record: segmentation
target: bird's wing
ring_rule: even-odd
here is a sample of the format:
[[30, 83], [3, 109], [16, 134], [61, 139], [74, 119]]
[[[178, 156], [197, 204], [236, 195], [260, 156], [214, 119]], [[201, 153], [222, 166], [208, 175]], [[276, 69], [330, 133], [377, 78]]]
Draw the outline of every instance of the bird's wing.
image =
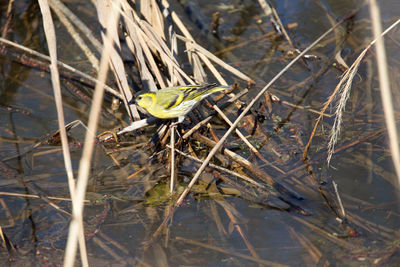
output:
[[201, 100], [212, 93], [228, 89], [230, 87], [226, 86], [217, 86], [217, 84], [213, 83], [215, 84], [208, 84], [197, 87], [194, 91], [189, 92], [185, 92], [185, 100], [191, 100], [195, 99], [199, 101]]
[[171, 87], [162, 89], [158, 91], [156, 95], [157, 100], [156, 98], [157, 103], [165, 109], [167, 110], [177, 106], [178, 105], [183, 101], [187, 99], [190, 94], [191, 93], [195, 92], [199, 87], [200, 86], [197, 85], [193, 86], [187, 86]]
[[198, 101], [212, 93], [230, 88], [227, 86], [218, 86], [215, 84], [208, 84], [206, 85], [200, 85], [182, 86], [165, 88], [158, 91], [156, 95], [156, 100], [158, 104], [167, 110], [173, 108], [177, 106], [184, 101], [196, 100]]

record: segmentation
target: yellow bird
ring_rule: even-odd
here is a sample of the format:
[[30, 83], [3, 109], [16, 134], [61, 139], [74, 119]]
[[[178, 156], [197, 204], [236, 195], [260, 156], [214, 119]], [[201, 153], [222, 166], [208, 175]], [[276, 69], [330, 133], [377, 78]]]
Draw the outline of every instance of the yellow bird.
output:
[[182, 122], [187, 114], [204, 98], [213, 93], [229, 89], [231, 87], [212, 84], [206, 85], [195, 85], [171, 87], [161, 89], [156, 92], [148, 92], [139, 94], [128, 103], [133, 103], [134, 100], [137, 105], [143, 108], [154, 117], [165, 119], [178, 118], [178, 123]]

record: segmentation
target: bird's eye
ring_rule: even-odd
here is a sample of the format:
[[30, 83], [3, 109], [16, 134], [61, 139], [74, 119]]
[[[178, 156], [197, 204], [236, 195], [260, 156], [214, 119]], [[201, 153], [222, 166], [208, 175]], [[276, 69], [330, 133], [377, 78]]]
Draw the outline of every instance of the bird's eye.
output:
[[142, 98], [142, 96], [138, 96], [137, 99], [137, 100], [141, 100]]

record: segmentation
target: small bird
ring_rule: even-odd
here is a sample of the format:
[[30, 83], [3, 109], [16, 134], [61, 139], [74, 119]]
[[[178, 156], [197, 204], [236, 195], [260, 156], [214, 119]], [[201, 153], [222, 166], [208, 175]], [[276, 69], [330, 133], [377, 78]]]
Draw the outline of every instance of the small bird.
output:
[[214, 84], [208, 84], [206, 85], [195, 85], [171, 87], [161, 89], [156, 92], [148, 92], [139, 94], [128, 103], [132, 104], [134, 100], [137, 105], [143, 108], [154, 117], [165, 119], [178, 118], [178, 123], [181, 123], [184, 119], [186, 114], [190, 112], [202, 99], [213, 93], [229, 89], [231, 87]]

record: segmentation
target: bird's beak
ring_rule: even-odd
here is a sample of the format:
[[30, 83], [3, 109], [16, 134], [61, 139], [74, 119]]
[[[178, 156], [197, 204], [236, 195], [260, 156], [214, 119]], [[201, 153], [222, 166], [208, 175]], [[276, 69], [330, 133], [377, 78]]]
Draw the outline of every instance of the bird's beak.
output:
[[135, 98], [134, 97], [127, 103], [130, 105], [135, 104]]

